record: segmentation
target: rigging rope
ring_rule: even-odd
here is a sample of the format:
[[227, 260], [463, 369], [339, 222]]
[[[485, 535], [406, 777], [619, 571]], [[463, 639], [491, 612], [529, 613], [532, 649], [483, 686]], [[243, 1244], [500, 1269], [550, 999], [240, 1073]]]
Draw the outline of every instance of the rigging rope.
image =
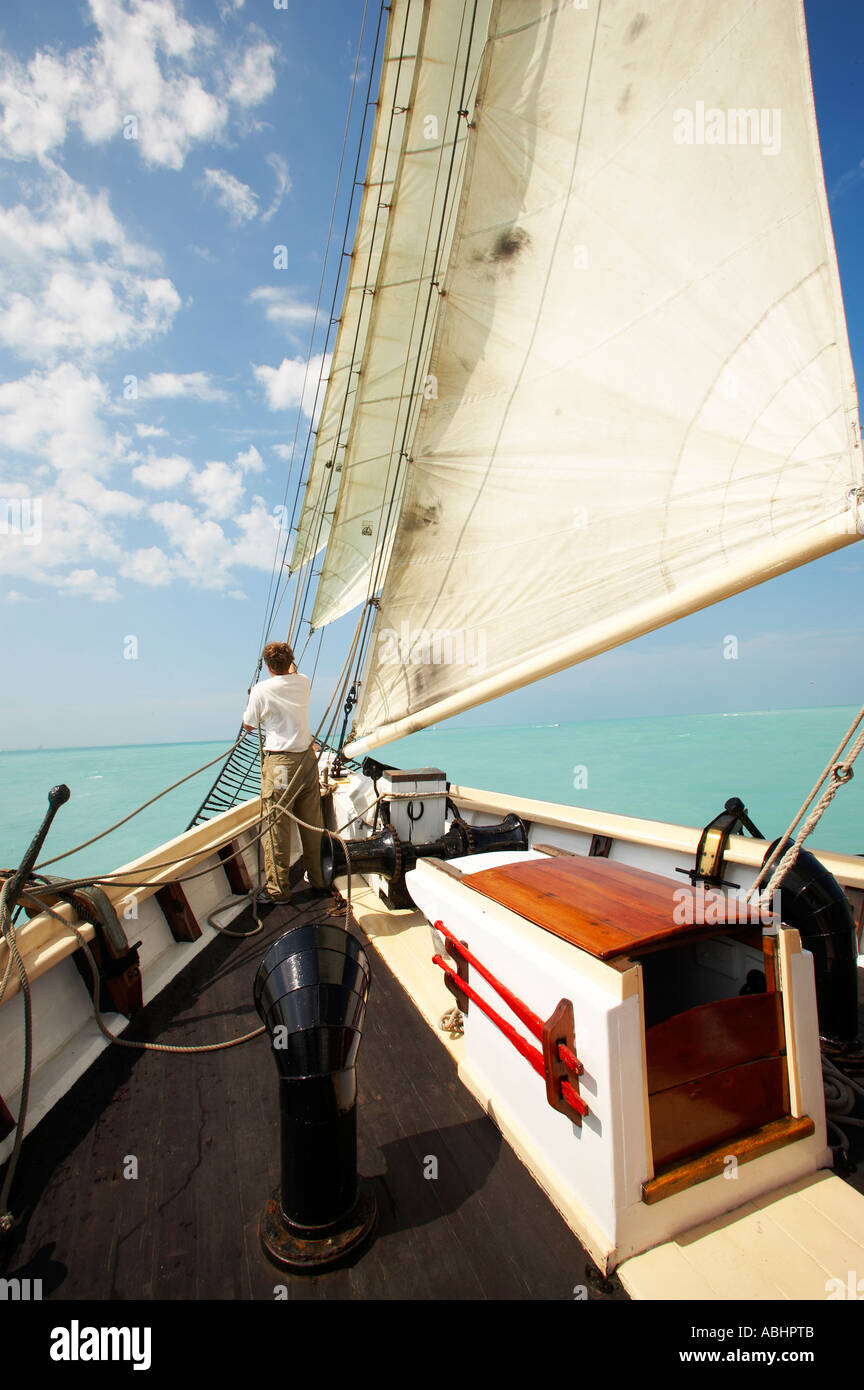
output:
[[[25, 1009], [25, 1051], [23, 1073], [14, 1144], [0, 1194], [0, 1236], [13, 1229], [15, 1218], [7, 1205], [22, 1146], [29, 1102], [33, 1057], [32, 1034], [32, 1005], [29, 976], [17, 944], [15, 927], [7, 903], [10, 876], [0, 887], [0, 933], [7, 942], [9, 958], [0, 990], [0, 1004], [5, 993], [13, 961], [18, 972]], [[108, 1042], [129, 1049], [175, 1054], [196, 1054], [222, 1051], [254, 1040], [266, 1031], [263, 1025], [241, 1036], [217, 1043], [198, 1045], [165, 1044], [120, 1038], [108, 1028], [100, 1008], [101, 981], [95, 959], [77, 924], [68, 922], [30, 887], [27, 891], [43, 912], [74, 934], [87, 959], [93, 982], [92, 1003], [97, 1026]], [[352, 873], [348, 848], [342, 832], [382, 798], [378, 797], [337, 831], [323, 830], [342, 845], [346, 864], [345, 931], [350, 930]], [[211, 920], [213, 916], [228, 905], [228, 900], [209, 913], [207, 920], [218, 932], [235, 937], [253, 936], [264, 928], [256, 912], [257, 929], [252, 932], [233, 932]], [[271, 826], [276, 817], [286, 815], [298, 826], [314, 830], [321, 829], [304, 821], [287, 807], [278, 805], [267, 821]], [[112, 874], [99, 879], [64, 881], [53, 885], [53, 890], [92, 885], [112, 879]], [[282, 795], [287, 797], [300, 770], [299, 766]], [[248, 894], [235, 896], [234, 901], [253, 896], [257, 889]], [[263, 744], [259, 727], [259, 751], [263, 762]], [[188, 878], [212, 873], [212, 867]], [[129, 886], [141, 888], [146, 885], [139, 882]], [[256, 838], [259, 845], [263, 831]], [[110, 830], [95, 838], [103, 838]]]
[[[330, 254], [331, 241], [339, 195], [359, 72], [369, 0], [365, 0], [341, 151], [325, 246], [325, 250], [301, 394], [301, 406], [305, 397], [318, 323], [318, 318]], [[276, 544], [259, 646], [263, 647], [265, 639], [271, 629], [278, 606], [277, 599], [300, 494], [303, 467], [301, 463], [290, 520], [280, 561], [278, 536]], [[327, 350], [334, 321], [333, 315], [341, 276], [343, 260], [342, 255], [333, 292], [313, 405], [303, 453], [303, 464], [307, 457], [322, 383]], [[368, 99], [377, 53], [383, 9], [382, 3], [379, 16], [358, 146], [358, 160], [363, 141], [369, 106]], [[291, 449], [291, 458], [283, 498], [283, 509], [287, 500], [303, 409], [298, 409]], [[356, 187], [357, 160], [355, 166], [342, 240], [343, 253], [351, 218]], [[287, 591], [287, 580], [282, 594]]]
[[[769, 904], [774, 894], [779, 888], [786, 874], [795, 862], [805, 839], [812, 833], [840, 787], [853, 777], [853, 764], [864, 747], [864, 733], [862, 733], [843, 759], [844, 752], [858, 727], [864, 720], [864, 706], [862, 706], [798, 813], [770, 857], [762, 867], [746, 897], [748, 901], [753, 898], [772, 866], [776, 866], [768, 884], [758, 895], [759, 905]], [[807, 818], [793, 843], [789, 845], [790, 838], [827, 778], [829, 785], [820, 797], [811, 815]], [[788, 846], [784, 854], [784, 844]]]
[[[816, 827], [839, 789], [852, 779], [854, 763], [864, 747], [864, 732], [849, 746], [864, 717], [864, 706], [862, 706], [787, 830], [759, 872], [746, 897], [748, 901], [755, 898], [759, 905], [769, 905], [796, 861], [804, 842]], [[821, 1054], [827, 1126], [838, 1138], [840, 1152], [847, 1156], [851, 1142], [845, 1126], [864, 1127], [864, 1120], [852, 1116], [857, 1094], [864, 1097], [864, 1087], [840, 1069], [834, 1060], [827, 1055], [824, 1043]], [[770, 878], [765, 887], [759, 889], [770, 872]], [[802, 827], [791, 841], [799, 823]], [[827, 779], [826, 789], [819, 794]], [[847, 1061], [856, 1061], [854, 1056]]]
[[[477, 14], [477, 0], [474, 0], [457, 111], [457, 123], [450, 150], [450, 157], [442, 209], [420, 336], [421, 345], [425, 339], [434, 291], [439, 288], [438, 278], [446, 222], [454, 210], [450, 197], [461, 118], [466, 117], [467, 85]], [[387, 537], [406, 451], [411, 412], [406, 417], [385, 523], [381, 525], [384, 509], [382, 505], [373, 553], [373, 562], [367, 594], [367, 603], [380, 582]], [[419, 347], [409, 393], [409, 400], [416, 400], [421, 358]], [[465, 5], [463, 7], [460, 29], [460, 40], [465, 21]], [[439, 158], [439, 173], [444, 147], [443, 141]], [[420, 288], [419, 284], [415, 302], [415, 316]], [[379, 545], [379, 538], [381, 547], [376, 563], [375, 558]], [[395, 447], [395, 425], [391, 457]], [[454, 62], [453, 78], [457, 67]]]
[[[390, 481], [398, 427], [398, 413], [396, 418], [381, 507], [371, 557], [366, 599], [368, 619], [356, 663], [355, 680], [358, 684], [367, 658], [367, 647], [374, 625], [374, 609], [378, 607], [378, 600], [373, 596], [383, 581], [383, 566], [389, 547], [393, 515], [403, 478], [404, 464], [408, 460], [407, 447], [412, 421], [415, 429], [419, 426], [419, 415], [423, 402], [418, 386], [427, 335], [431, 336], [430, 315], [435, 290], [440, 288], [438, 277], [441, 269], [441, 257], [446, 227], [455, 210], [455, 201], [450, 196], [453, 178], [461, 118], [467, 118], [468, 74], [474, 40], [478, 0], [474, 0], [472, 11], [457, 112], [457, 122], [450, 149], [450, 158], [441, 213], [413, 374], [408, 394], [409, 409], [406, 413], [391, 486]], [[420, 283], [418, 279], [411, 329], [412, 335], [420, 299]], [[445, 146], [442, 140], [436, 177], [436, 187], [441, 168]], [[454, 62], [450, 93], [451, 99], [458, 64]], [[460, 22], [460, 41], [465, 22], [466, 4]], [[403, 373], [403, 394], [406, 377]], [[387, 498], [386, 519], [384, 504]]]
[[[7, 904], [9, 880], [0, 889], [0, 929], [7, 942], [10, 954], [10, 962], [13, 958], [19, 975], [24, 1005], [24, 1066], [17, 1128], [12, 1152], [0, 1194], [0, 1233], [7, 1233], [12, 1227], [14, 1219], [8, 1208], [8, 1200], [23, 1141], [23, 1128], [22, 1117], [26, 1121], [32, 1072], [32, 1004], [28, 976], [15, 939], [15, 934]], [[7, 970], [3, 985], [4, 993], [8, 976]]]
[[[346, 377], [339, 417], [334, 433], [333, 457], [323, 470], [319, 483], [319, 496], [315, 499], [308, 523], [303, 557], [297, 565], [298, 579], [288, 628], [289, 642], [293, 641], [309, 599], [313, 559], [319, 548], [327, 504], [332, 488], [332, 470], [335, 466], [337, 449], [344, 446], [340, 443], [350, 391], [351, 375], [358, 370], [356, 366], [360, 332], [367, 300], [372, 301], [375, 289], [370, 290], [370, 273], [379, 217], [382, 209], [380, 194], [372, 225], [362, 285], [358, 285], [360, 303], [350, 357], [345, 369]], [[396, 90], [404, 61], [409, 5], [406, 10], [397, 65]], [[382, 165], [382, 174], [389, 156], [396, 106], [391, 111], [385, 142]], [[366, 109], [368, 113], [374, 68], [374, 64], [380, 33], [382, 6], [368, 86]], [[354, 183], [356, 187], [365, 130], [362, 129], [355, 162]], [[350, 206], [342, 246], [342, 261], [346, 258], [350, 215]], [[338, 286], [337, 278], [331, 309], [331, 320], [335, 309]], [[300, 576], [304, 566], [308, 566], [305, 575]]]
[[[357, 144], [351, 190], [345, 217], [339, 268], [334, 284], [327, 331], [303, 455], [304, 462], [308, 455], [323, 378], [324, 362], [331, 332], [338, 320], [334, 315], [340, 286], [342, 269], [351, 228], [359, 167], [370, 108], [376, 104], [369, 99], [375, 74], [383, 17], [388, 8], [382, 1], [379, 10], [362, 120]], [[253, 761], [238, 741], [216, 778], [189, 827], [237, 804], [247, 790]], [[365, 34], [368, 5], [365, 1], [339, 166], [327, 236], [326, 247], [304, 377], [303, 396], [308, 378], [340, 189]], [[294, 496], [291, 518], [280, 559], [278, 537], [274, 554], [259, 648], [271, 630], [277, 612], [290, 585], [290, 571], [282, 584], [281, 573], [284, 569], [300, 496], [302, 468]], [[283, 498], [283, 511], [288, 492], [300, 425], [302, 410], [298, 410], [288, 475]], [[251, 685], [258, 679], [263, 662], [259, 655]], [[295, 589], [295, 605], [303, 587], [301, 574]], [[278, 562], [280, 574], [274, 585]]]
[[[167, 794], [225, 757], [224, 751], [216, 757], [170, 785], [105, 830], [67, 851], [55, 856], [51, 859], [39, 861], [35, 868], [44, 868], [76, 853], [108, 835]], [[237, 739], [229, 751], [229, 755], [238, 745], [241, 740]]]
[[823, 1049], [822, 1054], [823, 1080], [827, 1126], [839, 1136], [839, 1148], [847, 1161], [851, 1140], [844, 1127], [864, 1128], [864, 1119], [853, 1116], [852, 1112], [856, 1105], [858, 1096], [864, 1097], [864, 1086], [841, 1070]]
[[[456, 127], [451, 148], [443, 138], [439, 146], [430, 206], [435, 205], [448, 147], [450, 156], [435, 247], [427, 286], [425, 276], [417, 275], [410, 325], [404, 335], [404, 359], [396, 413], [394, 418], [375, 536], [370, 557], [370, 582], [367, 586], [367, 603], [377, 584], [377, 575], [386, 552], [390, 530], [389, 521], [401, 477], [402, 461], [412, 423], [423, 402], [423, 394], [417, 390], [421, 373], [428, 362], [427, 342], [431, 343], [430, 311], [435, 289], [440, 289], [438, 280], [445, 228], [455, 212], [455, 199], [450, 197], [461, 118], [464, 114], [467, 73], [470, 60], [477, 5], [475, 0], [460, 94], [457, 102], [453, 95], [459, 72], [458, 56], [466, 23], [468, 0], [463, 4], [446, 108], [456, 112]], [[435, 233], [435, 223], [430, 214], [420, 265], [425, 266], [430, 244]], [[421, 328], [415, 351], [413, 343], [425, 284], [426, 292]], [[351, 472], [350, 464], [344, 470], [336, 507], [336, 515]], [[358, 679], [365, 655], [365, 640], [359, 654], [356, 675]], [[401, 441], [397, 451], [403, 402], [407, 402]], [[392, 500], [383, 528], [384, 504], [389, 493]], [[410, 388], [407, 380], [413, 359], [414, 365]], [[396, 470], [391, 489], [395, 455]], [[364, 365], [368, 347], [364, 345]]]

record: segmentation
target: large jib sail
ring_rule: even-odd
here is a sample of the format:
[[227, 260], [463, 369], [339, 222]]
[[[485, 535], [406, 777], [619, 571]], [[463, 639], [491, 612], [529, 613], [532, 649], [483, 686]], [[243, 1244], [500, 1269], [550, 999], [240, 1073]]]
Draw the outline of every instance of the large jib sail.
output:
[[390, 9], [374, 130], [343, 308], [292, 561], [296, 570], [327, 542], [311, 620], [313, 628], [329, 623], [366, 599], [373, 566], [381, 564], [398, 516], [398, 500], [403, 479], [404, 445], [424, 391], [425, 369], [438, 303], [437, 275], [446, 262], [467, 134], [459, 104], [475, 78], [489, 14], [489, 0], [394, 1]]
[[554, 4], [547, 0], [497, 0], [493, 7], [470, 123], [466, 171], [429, 366], [438, 395], [423, 401], [395, 540], [383, 588], [350, 756], [551, 673], [857, 539], [854, 490], [863, 484], [855, 389], [818, 145], [802, 6], [799, 0], [668, 0], [661, 6], [617, 0]]
[[319, 418], [290, 567], [293, 572], [309, 566], [328, 540], [356, 398], [359, 366], [369, 326], [369, 304], [367, 297], [379, 273], [387, 226], [386, 205], [398, 165], [404, 121], [403, 103], [411, 89], [417, 32], [407, 33], [407, 4], [390, 9], [370, 151], [335, 344]]

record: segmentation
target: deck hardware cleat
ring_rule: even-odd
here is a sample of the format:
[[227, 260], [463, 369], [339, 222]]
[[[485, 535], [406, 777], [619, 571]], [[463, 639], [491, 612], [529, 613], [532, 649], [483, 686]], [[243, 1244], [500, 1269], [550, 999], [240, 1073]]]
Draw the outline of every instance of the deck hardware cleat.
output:
[[68, 786], [61, 784], [51, 788], [48, 794], [49, 808], [39, 829], [30, 844], [19, 867], [9, 879], [5, 899], [6, 909], [11, 912], [34, 865], [56, 814], [60, 807], [70, 799], [71, 794]]
[[377, 875], [386, 880], [386, 904], [397, 908], [414, 906], [403, 880], [420, 859], [432, 858], [445, 860], [494, 851], [526, 851], [529, 846], [528, 832], [522, 820], [514, 814], [509, 814], [499, 822], [489, 825], [470, 825], [462, 819], [454, 819], [446, 833], [426, 842], [416, 843], [402, 837], [391, 822], [367, 838], [344, 841], [327, 834], [322, 837], [321, 854], [321, 871], [325, 884], [331, 886], [335, 879], [347, 873], [349, 861], [352, 874]]

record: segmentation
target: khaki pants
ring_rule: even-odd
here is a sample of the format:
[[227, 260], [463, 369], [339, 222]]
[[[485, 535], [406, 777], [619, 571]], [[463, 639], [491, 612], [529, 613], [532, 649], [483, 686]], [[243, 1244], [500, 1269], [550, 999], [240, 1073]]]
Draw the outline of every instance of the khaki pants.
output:
[[[300, 820], [323, 829], [317, 758], [312, 747], [304, 752], [265, 752], [262, 768], [262, 801], [264, 817], [279, 807], [291, 810]], [[267, 891], [271, 896], [290, 897], [289, 873], [291, 850], [291, 835], [293, 822], [288, 815], [276, 815], [270, 827], [265, 826], [263, 840]], [[324, 887], [320, 866], [322, 833], [299, 826], [304, 861], [310, 884], [315, 887]]]

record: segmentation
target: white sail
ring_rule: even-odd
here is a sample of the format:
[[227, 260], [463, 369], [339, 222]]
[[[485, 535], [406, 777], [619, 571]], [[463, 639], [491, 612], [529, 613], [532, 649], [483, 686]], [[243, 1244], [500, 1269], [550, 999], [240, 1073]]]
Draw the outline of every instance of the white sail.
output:
[[413, 431], [417, 407], [429, 388], [425, 372], [440, 295], [433, 281], [446, 263], [468, 132], [459, 107], [473, 89], [489, 16], [490, 0], [438, 0], [433, 4], [415, 0], [407, 17], [413, 30], [419, 24], [410, 93], [401, 79], [395, 101], [410, 108], [400, 120], [400, 150], [391, 190], [381, 197], [387, 205], [385, 235], [367, 318], [339, 479], [339, 492], [311, 620], [313, 628], [327, 624], [366, 599], [372, 570], [385, 565], [387, 547], [397, 520], [404, 473], [403, 444]]
[[494, 6], [479, 84], [465, 184], [431, 364], [439, 397], [423, 404], [404, 503], [375, 628], [351, 755], [565, 667], [857, 538], [849, 492], [862, 484], [855, 390], [819, 153], [800, 0], [669, 0], [649, 8], [630, 0], [585, 4], [504, 0]]
[[334, 351], [316, 434], [291, 563], [292, 571], [311, 561], [328, 541], [357, 394], [360, 366], [369, 329], [373, 290], [379, 275], [388, 229], [388, 209], [402, 154], [414, 77], [415, 58], [422, 25], [422, 5], [410, 0], [395, 0], [390, 8], [369, 158]]

